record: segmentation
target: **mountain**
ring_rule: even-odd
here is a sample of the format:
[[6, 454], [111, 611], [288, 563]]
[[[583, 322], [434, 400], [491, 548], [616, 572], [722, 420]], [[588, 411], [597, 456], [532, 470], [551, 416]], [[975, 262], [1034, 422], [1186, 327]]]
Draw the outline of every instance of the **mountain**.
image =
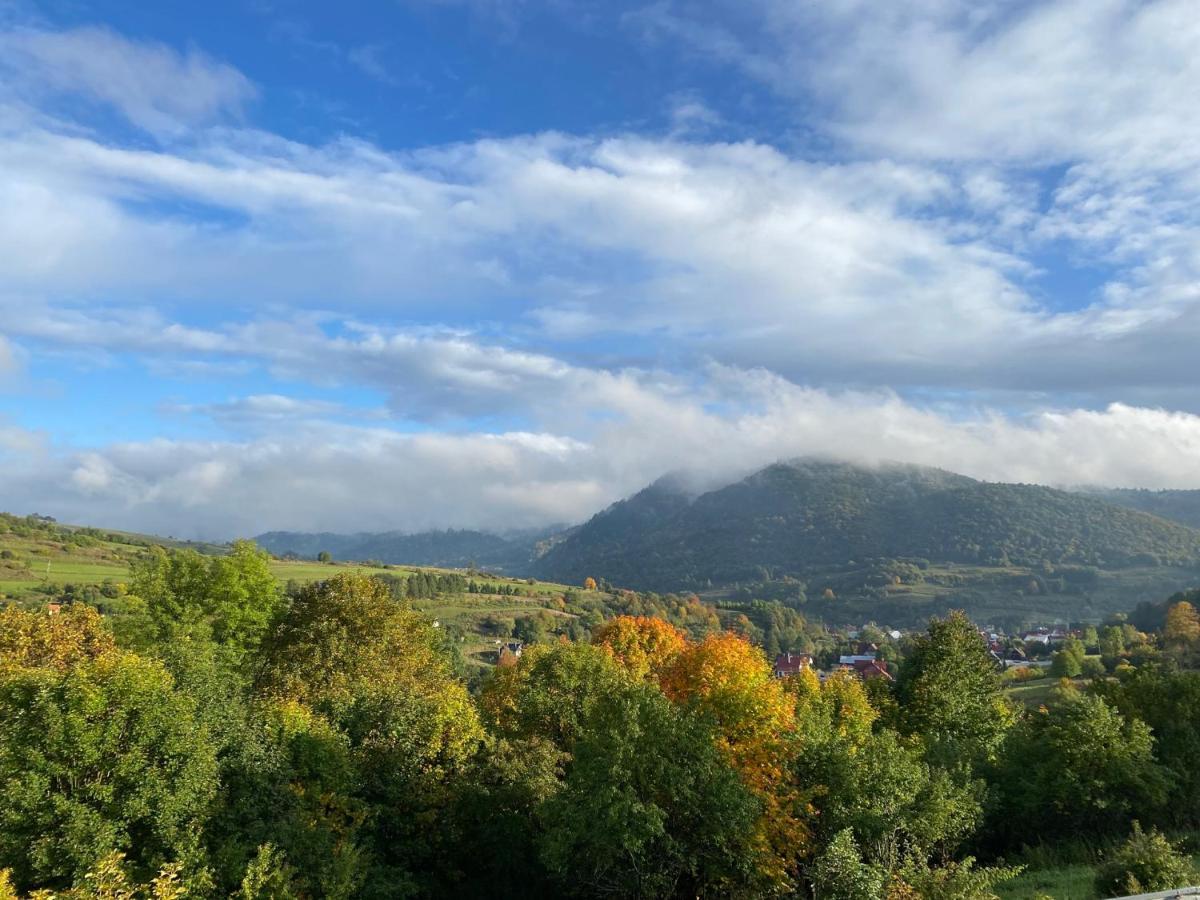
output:
[[1113, 504], [1144, 512], [1200, 529], [1200, 490], [1161, 490], [1155, 491], [1144, 489], [1086, 489], [1081, 492]]
[[335, 560], [377, 560], [385, 563], [458, 568], [475, 567], [513, 573], [528, 568], [537, 542], [547, 538], [545, 531], [504, 537], [485, 532], [469, 530], [445, 530], [409, 534], [398, 532], [343, 534], [276, 531], [264, 533], [254, 539], [260, 546], [277, 556], [294, 555], [303, 558], [316, 558], [319, 553], [328, 551]]
[[615, 584], [654, 590], [684, 590], [752, 581], [765, 582], [870, 560], [899, 559], [993, 566], [1081, 565], [1102, 568], [1193, 564], [1200, 560], [1200, 531], [1093, 497], [1035, 485], [986, 483], [944, 471], [905, 465], [860, 466], [812, 460], [774, 464], [736, 483], [692, 497], [674, 482], [659, 482], [601, 512], [533, 563], [537, 576], [575, 584], [588, 576], [603, 577]]

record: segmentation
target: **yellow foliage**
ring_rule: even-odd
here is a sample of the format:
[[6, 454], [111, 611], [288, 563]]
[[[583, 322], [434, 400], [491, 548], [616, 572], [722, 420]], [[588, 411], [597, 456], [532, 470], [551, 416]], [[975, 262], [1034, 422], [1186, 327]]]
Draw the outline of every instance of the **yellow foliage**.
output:
[[677, 702], [696, 706], [716, 722], [718, 746], [747, 785], [764, 804], [756, 838], [763, 856], [765, 872], [781, 887], [788, 883], [795, 861], [810, 838], [802, 817], [806, 807], [794, 782], [791, 766], [798, 748], [794, 702], [777, 679], [773, 678], [770, 666], [761, 652], [741, 636], [724, 632], [687, 646], [664, 676], [661, 684], [668, 697]]
[[1186, 601], [1181, 601], [1172, 605], [1167, 612], [1163, 635], [1168, 646], [1186, 646], [1200, 641], [1200, 615], [1192, 604]]
[[43, 667], [66, 671], [79, 662], [96, 658], [115, 649], [115, 642], [96, 609], [83, 604], [70, 604], [56, 615], [23, 611], [15, 608], [0, 610], [0, 667], [38, 668]]
[[683, 632], [661, 619], [641, 616], [620, 616], [607, 621], [593, 636], [593, 643], [605, 649], [636, 678], [659, 680], [674, 663], [687, 644]]

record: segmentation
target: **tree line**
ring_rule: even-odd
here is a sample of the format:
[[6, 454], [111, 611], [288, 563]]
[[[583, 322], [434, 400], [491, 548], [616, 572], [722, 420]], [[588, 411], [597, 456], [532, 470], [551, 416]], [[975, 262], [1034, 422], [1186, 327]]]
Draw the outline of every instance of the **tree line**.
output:
[[[1156, 829], [1200, 826], [1200, 674], [1172, 667], [1170, 656], [1083, 688], [1066, 684], [1045, 708], [1025, 711], [1005, 700], [995, 663], [976, 629], [961, 613], [936, 621], [908, 647], [894, 684], [841, 674], [774, 679], [766, 655], [743, 636], [726, 631], [696, 636], [658, 617], [619, 614], [598, 624], [587, 641], [545, 641], [491, 672], [473, 696], [456, 673], [444, 635], [381, 580], [349, 572], [283, 593], [258, 548], [241, 542], [224, 558], [158, 550], [136, 565], [123, 613], [105, 617], [79, 602], [54, 615], [8, 608], [0, 618], [0, 897], [655, 897], [986, 898], [1015, 870], [1007, 864], [1031, 838], [1065, 842], [1082, 833], [1118, 839], [1130, 834], [1169, 861], [1175, 852]], [[1113, 876], [1123, 886], [1140, 877], [1128, 865]]]

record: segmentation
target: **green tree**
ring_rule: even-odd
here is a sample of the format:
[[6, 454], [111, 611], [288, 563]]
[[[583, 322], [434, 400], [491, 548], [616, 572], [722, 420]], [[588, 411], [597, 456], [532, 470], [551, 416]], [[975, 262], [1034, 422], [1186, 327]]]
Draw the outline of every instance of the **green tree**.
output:
[[0, 867], [12, 867], [18, 887], [65, 887], [113, 851], [124, 851], [140, 877], [149, 877], [164, 863], [186, 857], [196, 849], [198, 832], [216, 787], [216, 757], [208, 733], [195, 720], [195, 703], [174, 690], [171, 677], [160, 663], [115, 651], [81, 663], [64, 673], [49, 669], [19, 669], [0, 674]]
[[759, 810], [757, 801], [715, 747], [712, 731], [696, 716], [671, 704], [653, 685], [628, 683], [602, 697], [591, 710], [562, 791], [547, 801], [542, 814], [547, 829], [541, 842], [544, 861], [568, 892], [629, 897], [722, 896], [750, 892], [756, 880], [755, 851], [750, 839]]
[[441, 868], [437, 856], [452, 786], [476, 751], [483, 736], [476, 710], [443, 650], [441, 635], [425, 619], [395, 599], [386, 585], [365, 575], [345, 573], [303, 588], [276, 620], [264, 642], [254, 688], [261, 697], [302, 703], [346, 735], [361, 779], [358, 797], [372, 810], [364, 827], [373, 868], [361, 895], [371, 896], [390, 884], [394, 890], [417, 890]]
[[1076, 638], [1068, 638], [1052, 658], [1050, 673], [1052, 677], [1065, 678], [1072, 678], [1082, 674], [1085, 651], [1083, 643]]
[[541, 738], [560, 750], [570, 754], [585, 731], [585, 723], [598, 701], [632, 679], [610, 653], [601, 647], [585, 644], [537, 645], [524, 653], [516, 667], [496, 669], [481, 690], [480, 707], [497, 734], [510, 739]]
[[997, 668], [981, 635], [963, 613], [955, 611], [945, 620], [933, 619], [926, 634], [915, 638], [911, 652], [901, 667], [896, 686], [896, 695], [900, 705], [900, 724], [903, 733], [919, 736], [926, 745], [930, 760], [940, 765], [977, 765], [993, 757], [1013, 719], [1013, 713], [1003, 697]]
[[1024, 837], [1025, 824], [1036, 819], [1041, 834], [1048, 836], [1109, 833], [1126, 827], [1133, 816], [1156, 812], [1166, 799], [1170, 779], [1154, 761], [1151, 731], [1142, 721], [1128, 720], [1101, 698], [1072, 689], [1061, 692], [1047, 708], [1027, 714], [1007, 738], [996, 783], [999, 790], [997, 830], [1015, 840]]
[[886, 874], [880, 867], [865, 863], [850, 828], [838, 832], [826, 848], [816, 859], [812, 867], [811, 878], [816, 896], [826, 900], [877, 900], [881, 896]]
[[240, 659], [257, 648], [281, 599], [279, 586], [269, 567], [269, 556], [249, 541], [236, 541], [226, 556], [205, 556], [190, 550], [168, 552], [158, 546], [132, 567], [130, 605], [142, 614], [125, 627], [135, 640], [161, 645], [184, 639], [213, 641], [227, 649], [234, 659]]
[[1101, 656], [1107, 660], [1116, 660], [1125, 650], [1125, 640], [1123, 632], [1120, 626], [1112, 625], [1106, 625], [1101, 631], [1099, 639], [1099, 648]]
[[1156, 760], [1171, 773], [1174, 782], [1171, 792], [1172, 802], [1166, 806], [1167, 821], [1173, 825], [1185, 827], [1200, 825], [1200, 672], [1165, 671], [1153, 666], [1140, 669], [1119, 681], [1106, 682], [1101, 688], [1105, 700], [1116, 707], [1126, 719], [1135, 719], [1145, 723], [1154, 735]]

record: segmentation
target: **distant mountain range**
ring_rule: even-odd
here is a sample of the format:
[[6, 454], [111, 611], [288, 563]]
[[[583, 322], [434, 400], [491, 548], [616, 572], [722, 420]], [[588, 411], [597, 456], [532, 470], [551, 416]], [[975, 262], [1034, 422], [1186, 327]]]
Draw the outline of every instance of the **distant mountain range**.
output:
[[313, 557], [325, 550], [336, 558], [464, 568], [470, 566], [570, 583], [601, 576], [618, 585], [651, 590], [690, 590], [803, 576], [813, 571], [885, 558], [987, 566], [1088, 566], [1104, 569], [1144, 566], [1197, 565], [1200, 559], [1200, 511], [1200, 491], [1059, 490], [1037, 485], [988, 483], [941, 470], [905, 465], [861, 466], [813, 459], [774, 464], [732, 484], [698, 494], [690, 491], [681, 479], [666, 477], [601, 512], [577, 528], [503, 536], [477, 531], [336, 535], [270, 531], [256, 540], [272, 553]]
[[901, 465], [864, 466], [803, 460], [772, 465], [734, 484], [691, 497], [669, 480], [657, 483], [603, 511], [536, 560], [532, 570], [540, 577], [573, 582], [589, 575], [606, 577], [615, 584], [675, 590], [804, 575], [814, 569], [884, 558], [998, 566], [1079, 565], [1112, 568], [1140, 565], [1193, 564], [1200, 560], [1200, 531], [1092, 496], [1035, 485], [987, 483], [940, 470]]
[[387, 563], [454, 568], [477, 568], [517, 574], [529, 569], [538, 543], [563, 530], [557, 528], [546, 531], [528, 532], [505, 536], [474, 530], [431, 531], [409, 534], [398, 532], [346, 534], [278, 531], [264, 533], [254, 539], [260, 546], [278, 556], [294, 555], [301, 558], [316, 558], [321, 552], [329, 552], [334, 559], [358, 561], [375, 560]]

